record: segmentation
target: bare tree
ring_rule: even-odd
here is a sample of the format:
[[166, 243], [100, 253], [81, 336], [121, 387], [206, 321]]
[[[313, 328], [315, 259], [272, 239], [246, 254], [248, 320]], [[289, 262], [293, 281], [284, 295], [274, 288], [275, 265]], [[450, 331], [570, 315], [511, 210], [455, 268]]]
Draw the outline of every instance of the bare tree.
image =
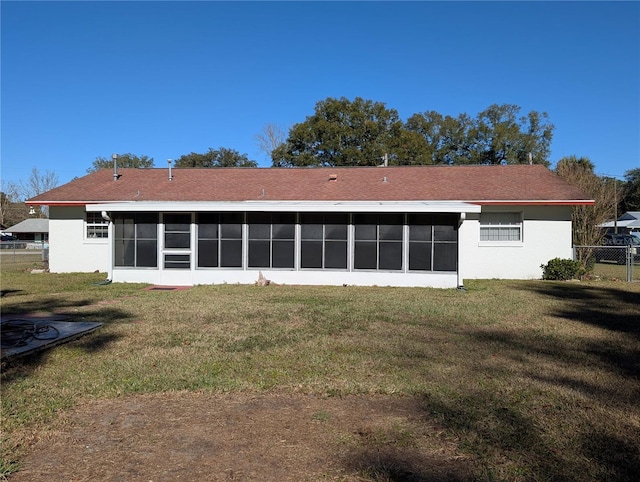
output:
[[260, 133], [255, 135], [254, 137], [258, 144], [259, 150], [265, 154], [270, 159], [272, 159], [272, 152], [286, 141], [287, 133], [282, 128], [274, 123], [269, 122], [265, 125]]
[[[34, 167], [31, 172], [29, 179], [25, 182], [21, 181], [19, 188], [19, 193], [25, 200], [46, 192], [58, 186], [59, 182], [57, 174], [53, 171], [46, 170], [43, 174], [35, 167]], [[44, 218], [48, 217], [48, 211], [46, 207], [38, 206], [34, 206], [35, 214], [32, 216], [39, 218]]]
[[15, 182], [10, 181], [8, 182], [3, 182], [0, 192], [0, 224], [7, 226], [13, 225], [22, 220], [22, 219], [17, 220], [15, 205], [20, 202], [20, 188]]

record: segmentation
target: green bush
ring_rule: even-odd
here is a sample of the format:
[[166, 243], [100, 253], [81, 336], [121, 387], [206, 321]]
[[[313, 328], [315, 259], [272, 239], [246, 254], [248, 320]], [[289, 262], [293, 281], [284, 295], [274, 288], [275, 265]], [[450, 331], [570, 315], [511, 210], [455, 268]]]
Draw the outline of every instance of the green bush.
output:
[[585, 271], [580, 262], [569, 259], [553, 258], [545, 265], [541, 265], [543, 272], [543, 280], [567, 280], [577, 278], [582, 275]]

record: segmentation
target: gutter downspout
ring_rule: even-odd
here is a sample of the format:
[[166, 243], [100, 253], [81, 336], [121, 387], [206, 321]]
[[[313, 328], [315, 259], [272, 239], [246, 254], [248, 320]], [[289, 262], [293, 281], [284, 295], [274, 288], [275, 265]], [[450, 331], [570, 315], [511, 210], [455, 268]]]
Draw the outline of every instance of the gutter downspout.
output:
[[461, 249], [460, 234], [460, 228], [467, 217], [465, 212], [461, 212], [459, 216], [458, 227], [458, 260], [456, 273], [457, 277], [457, 290], [465, 290], [463, 285], [461, 276], [460, 271]]
[[108, 240], [107, 273], [107, 281], [111, 282], [113, 279], [113, 259], [114, 241], [113, 243], [114, 235], [114, 227], [112, 219], [106, 211], [102, 211], [101, 214], [102, 218], [109, 223], [108, 226]]

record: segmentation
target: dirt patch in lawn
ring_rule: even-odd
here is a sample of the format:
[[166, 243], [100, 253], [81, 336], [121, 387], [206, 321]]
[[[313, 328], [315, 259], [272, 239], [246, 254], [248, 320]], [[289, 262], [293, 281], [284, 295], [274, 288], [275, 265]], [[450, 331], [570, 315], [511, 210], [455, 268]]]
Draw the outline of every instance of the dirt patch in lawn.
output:
[[300, 481], [334, 480], [353, 481], [473, 481], [473, 461], [457, 452], [457, 443], [430, 421], [416, 399], [381, 396], [320, 397], [298, 394], [216, 394], [181, 392], [177, 393], [139, 396], [85, 403], [61, 415], [46, 431], [38, 433], [37, 439], [22, 462], [22, 469], [10, 477], [11, 482], [66, 481], [216, 481], [221, 480]]

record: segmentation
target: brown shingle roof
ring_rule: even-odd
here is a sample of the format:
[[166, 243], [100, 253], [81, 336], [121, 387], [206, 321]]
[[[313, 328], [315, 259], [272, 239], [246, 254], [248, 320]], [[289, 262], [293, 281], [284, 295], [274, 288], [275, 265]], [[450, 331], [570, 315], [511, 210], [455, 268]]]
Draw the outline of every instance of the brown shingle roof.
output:
[[508, 201], [564, 201], [568, 203], [576, 201], [588, 202], [589, 198], [579, 190], [565, 182], [553, 172], [541, 165], [510, 165], [506, 166], [428, 166], [332, 168], [246, 168], [172, 169], [173, 180], [169, 180], [169, 169], [120, 169], [118, 181], [113, 181], [113, 170], [104, 169], [75, 180], [26, 201], [33, 204], [89, 203], [119, 201], [237, 201], [258, 200], [281, 201], [465, 201], [475, 202]]

